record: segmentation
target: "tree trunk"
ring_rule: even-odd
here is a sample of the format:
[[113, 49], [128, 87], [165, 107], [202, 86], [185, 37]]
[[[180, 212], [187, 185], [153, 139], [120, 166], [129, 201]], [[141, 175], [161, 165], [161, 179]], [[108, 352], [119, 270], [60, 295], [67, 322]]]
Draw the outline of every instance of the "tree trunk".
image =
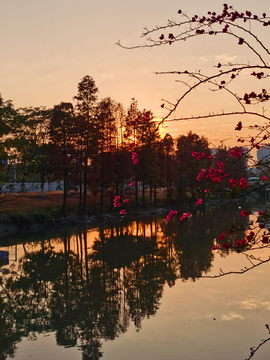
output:
[[44, 188], [45, 176], [42, 172], [41, 174], [41, 180], [40, 193], [40, 197], [44, 197]]

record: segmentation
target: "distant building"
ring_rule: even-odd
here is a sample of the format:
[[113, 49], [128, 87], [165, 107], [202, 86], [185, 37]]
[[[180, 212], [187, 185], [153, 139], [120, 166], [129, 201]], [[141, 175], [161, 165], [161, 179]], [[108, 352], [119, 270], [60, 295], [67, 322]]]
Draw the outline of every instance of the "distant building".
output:
[[259, 147], [261, 148], [257, 150], [257, 157], [258, 161], [265, 160], [266, 160], [270, 159], [270, 145], [266, 145], [261, 147]]

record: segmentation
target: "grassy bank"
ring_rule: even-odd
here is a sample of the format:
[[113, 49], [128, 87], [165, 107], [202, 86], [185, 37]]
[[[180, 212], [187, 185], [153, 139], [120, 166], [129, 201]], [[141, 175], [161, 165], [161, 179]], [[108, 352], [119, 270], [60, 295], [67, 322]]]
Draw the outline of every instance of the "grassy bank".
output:
[[[62, 217], [62, 208], [63, 194], [60, 190], [56, 192], [45, 192], [44, 197], [40, 197], [38, 193], [34, 193], [10, 194], [0, 205], [0, 236], [2, 236], [20, 230], [37, 229], [45, 227], [66, 226], [79, 224], [85, 222], [78, 216], [79, 194], [70, 194], [67, 199], [67, 216]], [[91, 223], [120, 218], [119, 209], [111, 209], [110, 198], [105, 198], [104, 205], [104, 213], [101, 215], [99, 211], [99, 196], [96, 197], [89, 193], [87, 199], [87, 208], [88, 222]], [[134, 198], [130, 197], [127, 214], [134, 214]], [[160, 191], [158, 201], [158, 206], [162, 207], [166, 200], [159, 197], [165, 194]], [[147, 200], [147, 207], [142, 208], [141, 214], [153, 211]]]

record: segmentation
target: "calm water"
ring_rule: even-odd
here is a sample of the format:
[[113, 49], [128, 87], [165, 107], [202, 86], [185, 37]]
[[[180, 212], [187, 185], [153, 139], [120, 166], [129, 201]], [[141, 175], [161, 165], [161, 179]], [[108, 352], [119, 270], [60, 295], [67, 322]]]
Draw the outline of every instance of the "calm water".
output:
[[[250, 358], [250, 347], [256, 348], [262, 340], [270, 337], [264, 324], [270, 324], [270, 292], [269, 281], [270, 263], [268, 262], [242, 274], [228, 274], [217, 278], [221, 268], [224, 273], [251, 267], [252, 263], [245, 255], [230, 251], [212, 252], [211, 247], [215, 238], [234, 221], [242, 222], [245, 228], [248, 220], [240, 216], [240, 211], [214, 209], [193, 218], [188, 222], [179, 224], [179, 216], [167, 226], [163, 218], [146, 218], [128, 223], [122, 222], [98, 228], [83, 229], [71, 232], [60, 232], [54, 235], [37, 234], [35, 238], [13, 239], [14, 244], [1, 248], [0, 323], [0, 360], [13, 357], [17, 360], [35, 359], [58, 360], [61, 356], [67, 360], [83, 359], [130, 360], [168, 359], [201, 360], [217, 359], [221, 360]], [[270, 341], [262, 345], [252, 359], [265, 360], [270, 358]], [[252, 253], [253, 257], [269, 258], [270, 249]], [[243, 239], [244, 231], [235, 234], [235, 240]]]

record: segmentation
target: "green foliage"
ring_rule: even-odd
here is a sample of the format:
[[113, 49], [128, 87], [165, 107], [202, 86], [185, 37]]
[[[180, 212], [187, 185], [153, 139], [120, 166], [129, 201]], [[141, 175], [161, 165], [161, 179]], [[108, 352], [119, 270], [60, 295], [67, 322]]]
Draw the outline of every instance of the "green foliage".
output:
[[29, 214], [18, 213], [14, 213], [8, 216], [12, 224], [16, 225], [19, 228], [28, 228], [32, 225], [34, 224], [34, 220], [32, 216]]

